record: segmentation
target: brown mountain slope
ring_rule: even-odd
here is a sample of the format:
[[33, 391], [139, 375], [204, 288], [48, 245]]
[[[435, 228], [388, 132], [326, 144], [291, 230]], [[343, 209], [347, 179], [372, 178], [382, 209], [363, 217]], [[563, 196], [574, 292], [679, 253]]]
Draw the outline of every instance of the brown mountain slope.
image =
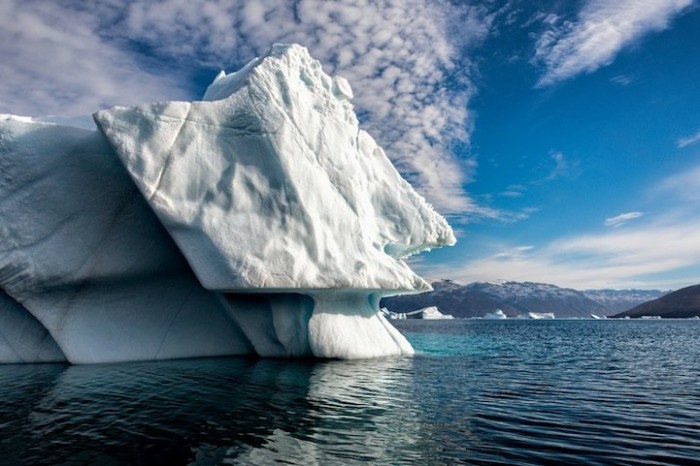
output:
[[696, 285], [687, 287], [668, 294], [662, 297], [637, 306], [629, 310], [613, 316], [617, 318], [627, 316], [632, 318], [646, 316], [660, 316], [666, 318], [688, 318], [700, 316], [700, 285]]

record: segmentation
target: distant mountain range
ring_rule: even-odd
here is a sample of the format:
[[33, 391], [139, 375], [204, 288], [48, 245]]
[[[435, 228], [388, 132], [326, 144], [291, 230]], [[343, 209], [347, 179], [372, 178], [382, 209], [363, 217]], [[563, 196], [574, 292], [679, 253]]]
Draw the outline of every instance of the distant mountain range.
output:
[[636, 290], [632, 289], [626, 290], [619, 290], [605, 289], [603, 290], [587, 290], [581, 291], [585, 296], [605, 306], [608, 310], [607, 315], [628, 310], [643, 303], [656, 299], [670, 292], [669, 291], [649, 290]]
[[646, 316], [658, 316], [666, 318], [688, 318], [700, 316], [700, 285], [696, 285], [683, 288], [654, 300], [644, 303], [622, 313], [616, 315], [613, 317], [623, 317], [628, 316], [632, 318]]
[[530, 312], [543, 313], [553, 313], [558, 317], [588, 317], [592, 314], [601, 315], [615, 314], [666, 294], [657, 290], [591, 290], [581, 291], [559, 287], [549, 284], [526, 282], [479, 282], [463, 285], [450, 280], [441, 280], [432, 283], [434, 291], [419, 294], [386, 298], [382, 300], [381, 305], [394, 312], [406, 312], [430, 306], [437, 306], [442, 313], [460, 317], [481, 317], [500, 308], [509, 318]]

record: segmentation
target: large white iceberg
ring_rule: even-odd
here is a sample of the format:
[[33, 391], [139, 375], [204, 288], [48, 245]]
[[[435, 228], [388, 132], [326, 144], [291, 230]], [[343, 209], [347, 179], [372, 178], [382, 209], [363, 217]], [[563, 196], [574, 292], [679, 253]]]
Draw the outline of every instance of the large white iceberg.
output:
[[268, 56], [254, 60], [236, 74], [220, 74], [205, 94], [205, 101], [158, 103], [129, 108], [112, 108], [94, 114], [99, 132], [4, 116], [0, 121], [0, 287], [28, 319], [45, 328], [69, 362], [98, 362], [254, 353], [263, 356], [306, 356], [352, 358], [413, 353], [410, 344], [379, 313], [378, 301], [384, 295], [430, 289], [428, 284], [410, 270], [403, 260], [408, 255], [455, 242], [449, 224], [403, 180], [371, 137], [361, 130], [349, 101], [353, 93], [345, 79], [328, 76], [302, 46], [275, 46]]

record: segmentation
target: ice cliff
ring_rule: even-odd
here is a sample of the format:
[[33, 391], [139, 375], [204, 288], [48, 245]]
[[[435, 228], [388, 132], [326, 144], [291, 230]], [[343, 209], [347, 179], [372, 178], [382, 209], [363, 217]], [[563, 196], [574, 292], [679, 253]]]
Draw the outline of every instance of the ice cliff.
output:
[[99, 129], [92, 131], [7, 115], [0, 119], [0, 362], [66, 360], [79, 363], [245, 354], [279, 357], [302, 356], [353, 358], [413, 353], [410, 344], [378, 313], [381, 296], [429, 289], [429, 285], [410, 270], [403, 260], [409, 255], [455, 242], [450, 226], [398, 173], [370, 135], [360, 129], [351, 102], [352, 90], [344, 78], [327, 76], [303, 46], [275, 45], [266, 57], [255, 59], [235, 74], [220, 74], [207, 90], [203, 101], [158, 103], [99, 111], [93, 117]]

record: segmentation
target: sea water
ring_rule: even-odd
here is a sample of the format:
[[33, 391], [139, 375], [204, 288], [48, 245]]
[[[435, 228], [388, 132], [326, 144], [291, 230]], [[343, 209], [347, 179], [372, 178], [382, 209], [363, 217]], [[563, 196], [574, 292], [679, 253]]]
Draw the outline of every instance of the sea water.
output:
[[700, 464], [700, 321], [590, 321], [586, 320], [508, 321], [457, 320], [453, 321], [404, 321], [396, 323], [418, 350], [416, 357], [355, 361], [268, 360], [231, 358], [84, 366], [53, 364], [0, 366], [0, 465], [153, 465], [286, 464], [301, 465], [412, 464]]

